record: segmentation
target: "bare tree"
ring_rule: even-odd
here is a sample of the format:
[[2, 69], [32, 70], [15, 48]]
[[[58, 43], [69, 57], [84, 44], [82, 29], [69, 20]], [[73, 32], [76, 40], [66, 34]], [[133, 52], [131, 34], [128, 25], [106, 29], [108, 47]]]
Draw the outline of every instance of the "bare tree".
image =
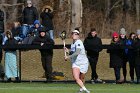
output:
[[[17, 12], [17, 8], [18, 7], [14, 6], [12, 8], [13, 13], [12, 11], [12, 14], [10, 18], [12, 18], [11, 21], [15, 21], [16, 19]], [[12, 3], [12, 5], [15, 4], [17, 4], [17, 0], [13, 0]]]
[[4, 30], [6, 27], [6, 21], [5, 18], [6, 20], [6, 16], [5, 7], [4, 9], [3, 5], [5, 2], [5, 0], [1, 0], [0, 9], [1, 7], [1, 9], [4, 13]]
[[136, 12], [137, 20], [139, 23], [140, 20], [140, 16], [139, 18], [140, 14], [140, 1], [138, 0], [136, 0]]
[[82, 16], [83, 12], [82, 5], [82, 1], [80, 0], [71, 0], [72, 10], [72, 25], [71, 30], [72, 30], [77, 27], [81, 28], [82, 24]]

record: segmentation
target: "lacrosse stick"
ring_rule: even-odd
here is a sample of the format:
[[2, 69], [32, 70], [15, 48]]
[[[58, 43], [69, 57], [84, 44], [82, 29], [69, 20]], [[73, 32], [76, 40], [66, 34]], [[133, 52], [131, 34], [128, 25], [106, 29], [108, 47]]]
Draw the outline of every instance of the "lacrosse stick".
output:
[[[66, 36], [66, 31], [62, 31], [60, 35], [61, 40], [62, 38], [64, 48], [65, 48], [65, 44], [66, 46], [65, 42]], [[64, 50], [64, 54], [66, 57], [66, 53], [65, 49]]]

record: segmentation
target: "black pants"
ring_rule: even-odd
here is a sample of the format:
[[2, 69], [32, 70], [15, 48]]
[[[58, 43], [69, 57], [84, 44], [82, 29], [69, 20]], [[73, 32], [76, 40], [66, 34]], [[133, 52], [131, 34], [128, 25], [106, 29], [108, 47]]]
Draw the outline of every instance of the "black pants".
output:
[[44, 55], [46, 56], [42, 56], [41, 59], [43, 68], [45, 71], [45, 75], [47, 80], [51, 80], [52, 78], [52, 57], [53, 59], [52, 55]]
[[140, 65], [136, 65], [135, 68], [136, 72], [137, 82], [140, 83]]
[[[126, 67], [127, 65], [127, 61], [130, 61], [129, 62], [129, 66], [130, 70], [129, 71], [131, 79], [132, 80], [134, 80], [134, 72], [135, 66], [134, 61], [135, 61], [133, 56], [128, 56], [130, 57], [124, 58], [123, 63], [123, 71], [124, 81], [126, 81], [127, 71]], [[127, 59], [128, 59], [129, 60], [127, 60]]]
[[120, 69], [122, 68], [118, 67], [115, 67], [114, 70], [115, 75], [116, 79], [116, 81], [120, 80]]
[[129, 63], [129, 66], [130, 70], [129, 71], [131, 79], [132, 80], [134, 80], [134, 74], [135, 66], [135, 62], [134, 58], [130, 58], [128, 59]]
[[124, 81], [126, 81], [127, 71], [126, 67], [127, 63], [127, 59], [125, 59], [127, 58], [123, 59], [123, 68], [122, 66], [123, 70], [123, 73]]
[[2, 50], [0, 50], [0, 78], [4, 78], [5, 72], [4, 73], [4, 68], [1, 62], [2, 60], [2, 55], [3, 57], [2, 52]]
[[91, 68], [92, 72], [91, 76], [91, 80], [94, 80], [98, 78], [97, 72], [96, 71], [96, 67], [98, 59], [98, 56], [100, 55], [92, 57], [88, 56], [88, 57]]

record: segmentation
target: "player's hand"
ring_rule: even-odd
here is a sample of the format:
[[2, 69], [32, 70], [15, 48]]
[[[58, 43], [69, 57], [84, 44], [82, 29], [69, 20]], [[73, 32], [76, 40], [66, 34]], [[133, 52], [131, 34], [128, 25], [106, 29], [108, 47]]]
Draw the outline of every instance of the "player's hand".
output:
[[69, 49], [65, 47], [64, 48], [65, 52], [68, 53], [69, 53]]
[[69, 58], [69, 56], [64, 56], [64, 59], [67, 61]]

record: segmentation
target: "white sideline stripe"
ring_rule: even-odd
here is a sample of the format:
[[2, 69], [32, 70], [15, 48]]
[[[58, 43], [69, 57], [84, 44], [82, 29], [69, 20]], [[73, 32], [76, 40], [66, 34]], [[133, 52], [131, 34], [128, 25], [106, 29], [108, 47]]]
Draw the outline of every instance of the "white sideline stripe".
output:
[[[67, 87], [7, 87], [9, 88], [5, 87], [6, 88], [2, 87], [4, 88], [1, 87], [0, 89], [3, 90], [8, 90], [6, 89], [11, 90], [19, 89], [26, 90], [77, 90], [77, 88]], [[110, 91], [119, 90], [117, 89], [96, 89], [92, 88], [94, 89], [90, 89], [88, 90], [92, 90], [95, 91], [93, 90], [102, 91]], [[136, 91], [140, 91], [138, 90], [126, 90], [128, 91], [135, 92]], [[123, 90], [122, 89], [122, 91], [123, 91]]]
[[17, 89], [30, 90], [67, 90], [69, 88], [71, 90], [75, 90], [75, 88], [63, 87], [7, 87], [9, 88], [5, 87], [6, 88], [2, 87], [4, 88], [1, 87], [0, 89], [4, 89], [2, 90], [9, 89], [7, 90], [11, 89], [12, 90]]

